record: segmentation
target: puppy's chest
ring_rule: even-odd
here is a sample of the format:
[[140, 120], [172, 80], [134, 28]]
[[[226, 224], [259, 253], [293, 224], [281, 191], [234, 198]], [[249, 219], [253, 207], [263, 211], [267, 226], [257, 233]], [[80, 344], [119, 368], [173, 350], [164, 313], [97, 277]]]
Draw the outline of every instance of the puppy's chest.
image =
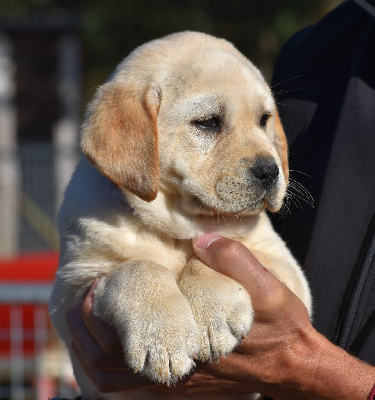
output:
[[94, 258], [101, 260], [105, 263], [112, 263], [112, 266], [121, 265], [127, 261], [134, 259], [151, 261], [163, 266], [178, 276], [188, 261], [194, 254], [191, 241], [174, 239], [162, 236], [150, 231], [141, 230], [137, 231], [126, 228], [117, 227], [115, 228], [107, 226], [105, 230], [101, 230], [100, 235], [89, 228], [86, 232], [86, 238], [82, 241], [90, 247], [84, 252], [90, 255], [91, 260]]
[[129, 256], [130, 259], [143, 259], [152, 261], [165, 267], [177, 276], [179, 275], [186, 264], [193, 255], [194, 253], [190, 242], [186, 241], [173, 240], [163, 241], [157, 240], [157, 238], [143, 240], [132, 247]]

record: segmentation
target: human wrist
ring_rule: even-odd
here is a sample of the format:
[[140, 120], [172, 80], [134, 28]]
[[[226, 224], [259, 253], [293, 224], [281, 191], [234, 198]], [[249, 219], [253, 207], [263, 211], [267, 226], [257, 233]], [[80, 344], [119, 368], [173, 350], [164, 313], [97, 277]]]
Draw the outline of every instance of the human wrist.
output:
[[285, 381], [280, 383], [268, 393], [274, 400], [285, 400], [293, 398], [295, 400], [332, 400], [340, 398], [340, 400], [375, 400], [375, 391], [373, 387], [375, 380], [375, 368], [353, 357], [343, 350], [330, 342], [312, 328], [305, 336], [303, 345], [297, 345], [290, 353], [290, 361], [287, 369], [292, 372], [285, 376]]
[[310, 398], [316, 400], [332, 400], [338, 398], [341, 400], [351, 400], [355, 399], [362, 400], [368, 400], [375, 381], [375, 368], [357, 359], [349, 354], [341, 348], [331, 343], [324, 337], [317, 333], [316, 339], [316, 366], [308, 387], [308, 391], [312, 397], [306, 396], [304, 398]]

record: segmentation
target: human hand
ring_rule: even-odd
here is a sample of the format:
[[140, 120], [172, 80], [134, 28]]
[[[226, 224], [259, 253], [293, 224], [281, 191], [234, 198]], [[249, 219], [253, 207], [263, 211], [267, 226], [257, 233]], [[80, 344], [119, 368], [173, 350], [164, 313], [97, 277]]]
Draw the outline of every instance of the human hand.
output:
[[[240, 243], [210, 233], [192, 241], [196, 254], [205, 264], [241, 283], [250, 294], [255, 315], [254, 322], [250, 333], [236, 350], [218, 363], [207, 363], [199, 365], [195, 373], [171, 390], [180, 394], [192, 396], [219, 393], [235, 394], [259, 392], [275, 398], [298, 399], [295, 388], [296, 365], [305, 364], [304, 371], [311, 372], [317, 368], [319, 357], [310, 353], [324, 351], [324, 346], [320, 346], [320, 337], [311, 325], [307, 309], [299, 299], [282, 283], [263, 267], [250, 251]], [[303, 384], [309, 385], [308, 381]]]

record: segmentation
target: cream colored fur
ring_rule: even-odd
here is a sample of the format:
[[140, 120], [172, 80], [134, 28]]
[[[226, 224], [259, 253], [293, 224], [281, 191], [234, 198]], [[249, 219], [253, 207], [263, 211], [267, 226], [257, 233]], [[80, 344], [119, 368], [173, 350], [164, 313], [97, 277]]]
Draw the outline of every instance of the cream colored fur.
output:
[[[264, 210], [277, 211], [281, 208], [288, 184], [287, 146], [273, 97], [260, 72], [228, 42], [201, 33], [183, 32], [145, 44], [134, 51], [120, 64], [110, 81], [100, 87], [88, 109], [82, 133], [82, 149], [86, 157], [81, 160], [67, 189], [59, 217], [61, 244], [60, 265], [50, 303], [51, 320], [70, 351], [75, 373], [85, 399], [142, 399], [177, 398], [160, 392], [137, 391], [126, 394], [100, 394], [85, 376], [71, 351], [71, 339], [65, 320], [67, 311], [82, 300], [94, 278], [102, 277], [95, 293], [95, 313], [116, 329], [124, 349], [124, 359], [131, 369], [159, 383], [172, 384], [193, 370], [195, 358], [209, 362], [231, 352], [251, 329], [253, 314], [250, 296], [238, 283], [205, 266], [194, 254], [190, 239], [204, 232], [215, 232], [243, 242], [266, 267], [300, 297], [311, 312], [309, 289], [301, 270], [281, 239], [273, 230]], [[272, 164], [278, 175], [265, 181], [257, 167]]]

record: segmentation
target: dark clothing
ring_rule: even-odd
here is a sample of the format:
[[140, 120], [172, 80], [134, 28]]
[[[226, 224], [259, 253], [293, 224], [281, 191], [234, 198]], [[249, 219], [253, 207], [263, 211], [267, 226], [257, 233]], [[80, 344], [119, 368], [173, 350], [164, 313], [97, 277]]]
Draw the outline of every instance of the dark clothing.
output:
[[375, 0], [346, 1], [314, 26], [302, 30], [287, 43], [280, 55], [275, 68], [272, 84], [283, 123], [289, 140], [291, 177], [304, 185], [313, 196], [315, 204], [314, 209], [301, 201], [303, 212], [292, 206], [291, 214], [274, 221], [276, 227], [304, 268], [312, 290], [314, 309], [314, 325], [318, 331], [356, 356], [375, 365], [375, 19]]

